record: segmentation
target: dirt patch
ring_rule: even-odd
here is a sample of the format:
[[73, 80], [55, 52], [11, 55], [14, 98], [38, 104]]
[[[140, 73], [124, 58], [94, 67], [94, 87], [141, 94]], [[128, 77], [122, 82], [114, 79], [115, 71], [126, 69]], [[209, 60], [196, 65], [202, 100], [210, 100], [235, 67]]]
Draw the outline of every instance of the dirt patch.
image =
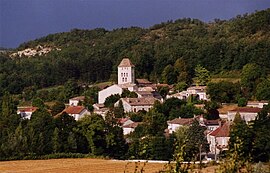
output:
[[[138, 163], [132, 162], [111, 160], [83, 158], [84, 159], [61, 159], [39, 160], [33, 160], [11, 161], [6, 161], [0, 162], [0, 172], [3, 173], [79, 173], [134, 173], [136, 168], [138, 173], [143, 167], [144, 173], [156, 173], [161, 170], [164, 170], [165, 166], [165, 163]], [[201, 173], [214, 173], [217, 166], [211, 166], [201, 170]], [[199, 171], [193, 168], [193, 172], [197, 172]]]
[[[78, 173], [76, 172], [85, 173], [125, 173], [133, 173], [135, 169], [136, 163], [130, 163], [126, 161], [102, 160], [104, 159], [52, 159], [50, 160], [32, 160], [14, 161], [10, 161], [0, 162], [0, 172], [3, 173], [45, 173], [43, 172], [50, 173]], [[144, 167], [145, 173], [152, 173], [156, 172], [160, 170], [164, 167], [164, 164], [158, 163], [147, 163]], [[144, 163], [137, 163], [138, 169], [140, 169], [143, 167]]]

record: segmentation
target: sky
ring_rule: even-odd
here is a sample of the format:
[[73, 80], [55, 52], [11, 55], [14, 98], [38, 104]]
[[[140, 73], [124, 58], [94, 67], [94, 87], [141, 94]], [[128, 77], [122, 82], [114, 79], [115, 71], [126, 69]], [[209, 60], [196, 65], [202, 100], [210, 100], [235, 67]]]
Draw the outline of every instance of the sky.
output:
[[270, 8], [270, 0], [0, 0], [0, 47], [9, 48], [17, 48], [21, 43], [36, 39], [50, 34], [69, 31], [74, 28], [85, 29], [104, 28], [110, 30], [123, 27], [137, 26], [147, 28], [153, 25], [170, 20], [174, 20], [182, 18], [194, 18], [199, 19], [205, 22], [213, 21], [215, 19], [230, 19], [236, 16]]

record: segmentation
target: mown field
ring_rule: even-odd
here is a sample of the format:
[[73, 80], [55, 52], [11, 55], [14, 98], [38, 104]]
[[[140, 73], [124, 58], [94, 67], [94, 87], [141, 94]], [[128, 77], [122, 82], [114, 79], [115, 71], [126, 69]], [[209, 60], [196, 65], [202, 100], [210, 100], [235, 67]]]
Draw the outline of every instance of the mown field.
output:
[[[90, 159], [85, 158], [81, 159], [61, 159], [39, 160], [32, 160], [12, 161], [8, 161], [0, 162], [0, 172], [3, 173], [61, 173], [78, 173], [76, 172], [85, 173], [125, 173], [134, 173], [136, 165], [137, 164], [133, 162], [121, 161], [108, 160], [98, 159]], [[160, 170], [164, 169], [164, 163], [147, 163], [144, 167], [144, 163], [137, 163], [138, 169], [141, 169], [143, 166], [144, 173], [154, 173]], [[210, 167], [203, 169], [203, 172], [208, 173], [214, 172], [214, 169]]]

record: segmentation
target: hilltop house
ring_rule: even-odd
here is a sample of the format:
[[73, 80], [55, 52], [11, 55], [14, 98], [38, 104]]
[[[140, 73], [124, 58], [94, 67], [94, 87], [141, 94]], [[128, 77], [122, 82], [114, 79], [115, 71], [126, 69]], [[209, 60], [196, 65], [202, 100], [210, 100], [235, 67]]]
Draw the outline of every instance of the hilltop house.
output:
[[29, 106], [31, 107], [18, 107], [17, 110], [17, 114], [21, 114], [19, 115], [24, 119], [30, 119], [32, 115], [32, 113], [36, 111], [37, 109], [37, 107]]
[[91, 113], [83, 106], [70, 106], [66, 108], [63, 112], [65, 112], [71, 116], [74, 117], [74, 118], [76, 121], [80, 119], [86, 115]]

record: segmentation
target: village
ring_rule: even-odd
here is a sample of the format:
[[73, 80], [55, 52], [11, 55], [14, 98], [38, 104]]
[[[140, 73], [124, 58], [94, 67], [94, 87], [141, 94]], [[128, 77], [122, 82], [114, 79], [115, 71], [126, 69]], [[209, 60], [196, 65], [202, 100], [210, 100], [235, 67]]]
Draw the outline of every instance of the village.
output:
[[[186, 90], [179, 92], [175, 92], [173, 85], [163, 84], [155, 84], [146, 79], [136, 79], [135, 74], [135, 65], [133, 65], [129, 58], [123, 58], [121, 62], [118, 66], [118, 83], [110, 86], [105, 86], [102, 90], [98, 92], [98, 103], [93, 104], [93, 110], [87, 110], [89, 109], [80, 103], [84, 102], [85, 96], [79, 96], [69, 99], [69, 102], [64, 110], [60, 113], [65, 112], [77, 121], [88, 115], [95, 114], [101, 115], [105, 121], [111, 108], [105, 106], [106, 99], [112, 96], [119, 95], [119, 96], [124, 92], [130, 92], [135, 93], [135, 97], [123, 97], [113, 103], [113, 107], [117, 107], [121, 106], [125, 114], [125, 117], [117, 118], [118, 124], [122, 129], [125, 136], [127, 136], [134, 132], [137, 126], [143, 122], [133, 122], [128, 115], [131, 113], [147, 112], [153, 109], [154, 104], [158, 103], [162, 104], [168, 99], [174, 98], [186, 101], [192, 96], [198, 100], [201, 103], [193, 105], [204, 112], [204, 103], [210, 100], [206, 90], [207, 86], [189, 86]], [[179, 117], [167, 121], [167, 127], [164, 131], [164, 135], [174, 134], [180, 127], [187, 126], [191, 126], [194, 120], [199, 121], [199, 125], [205, 127], [205, 131], [204, 133], [209, 145], [209, 151], [204, 159], [217, 160], [219, 153], [228, 150], [228, 146], [230, 138], [230, 127], [235, 118], [238, 113], [244, 121], [248, 124], [256, 119], [257, 115], [262, 109], [264, 105], [268, 105], [268, 102], [264, 101], [248, 101], [245, 107], [232, 106], [225, 104], [219, 110], [219, 117], [215, 119], [207, 119], [202, 115], [195, 115], [189, 118], [183, 118], [179, 113]], [[39, 108], [32, 106], [26, 107], [18, 107], [17, 112], [23, 119], [31, 119], [31, 115]], [[168, 94], [163, 98], [158, 91], [158, 87], [165, 87], [169, 88]]]

